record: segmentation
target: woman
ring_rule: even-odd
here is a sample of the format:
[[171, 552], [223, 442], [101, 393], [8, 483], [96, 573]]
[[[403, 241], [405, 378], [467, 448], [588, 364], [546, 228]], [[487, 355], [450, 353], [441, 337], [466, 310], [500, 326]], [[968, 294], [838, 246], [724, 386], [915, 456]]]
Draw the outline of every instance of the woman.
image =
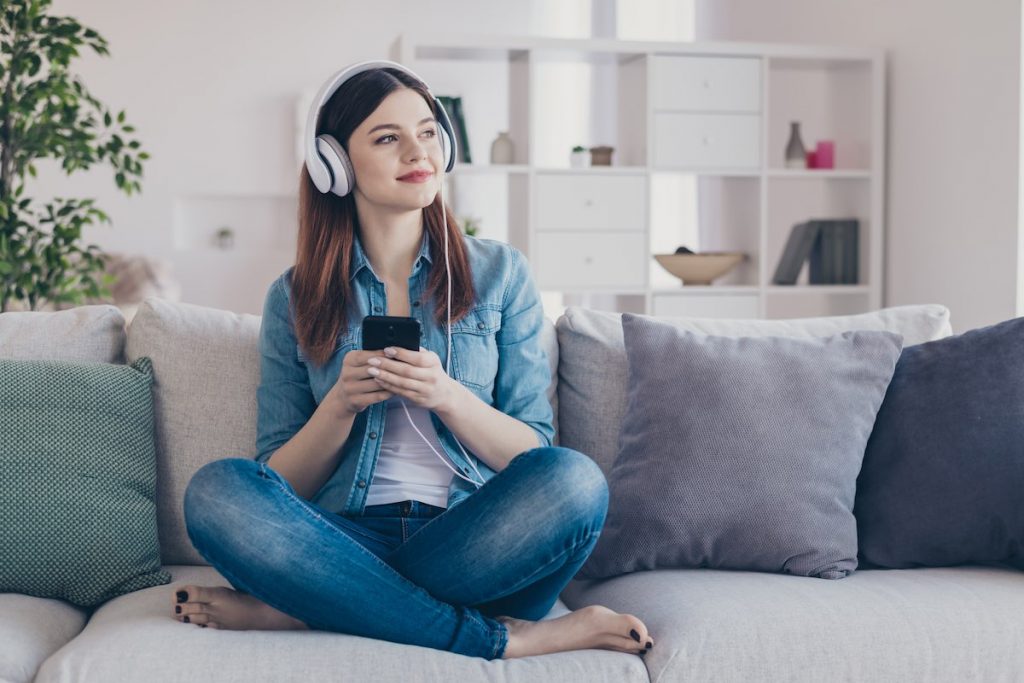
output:
[[[348, 633], [493, 659], [599, 647], [642, 654], [654, 643], [637, 617], [593, 605], [553, 620], [540, 621], [589, 555], [604, 524], [609, 494], [602, 472], [589, 456], [551, 444], [553, 415], [546, 393], [552, 377], [540, 337], [544, 313], [525, 258], [516, 249], [498, 241], [465, 237], [444, 209], [441, 180], [454, 151], [443, 112], [425, 85], [401, 65], [349, 68], [322, 89], [323, 109], [311, 112], [311, 132], [328, 134], [344, 148], [352, 175], [347, 190], [337, 178], [310, 179], [308, 159], [301, 178], [297, 261], [268, 290], [260, 332], [261, 371], [256, 459], [230, 458], [206, 464], [191, 479], [184, 502], [187, 529], [193, 545], [236, 589], [185, 585], [176, 592], [175, 618], [198, 626], [231, 629], [314, 629]], [[368, 315], [415, 316], [422, 322], [421, 349], [361, 350], [361, 319]]]

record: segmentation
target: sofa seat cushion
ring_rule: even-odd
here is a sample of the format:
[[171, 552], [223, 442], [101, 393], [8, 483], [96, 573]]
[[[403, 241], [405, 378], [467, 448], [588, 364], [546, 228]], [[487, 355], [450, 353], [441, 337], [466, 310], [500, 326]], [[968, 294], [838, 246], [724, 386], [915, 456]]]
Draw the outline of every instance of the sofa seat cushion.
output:
[[[390, 682], [459, 680], [533, 683], [540, 680], [649, 683], [648, 673], [640, 656], [604, 650], [585, 650], [534, 657], [490, 661], [432, 649], [324, 631], [233, 631], [199, 627], [178, 621], [172, 613], [173, 594], [184, 585], [231, 586], [216, 570], [209, 566], [165, 565], [173, 578], [171, 584], [147, 589], [113, 599], [97, 609], [82, 633], [43, 664], [35, 681], [39, 683], [67, 682], [86, 683], [93, 681], [105, 683], [215, 680], [228, 682], [251, 683], [296, 680], [332, 680]], [[546, 618], [554, 618], [568, 611], [560, 600]]]
[[59, 599], [35, 597], [16, 593], [0, 593], [0, 670], [0, 681], [7, 683], [27, 683], [33, 680], [41, 664], [49, 657], [82, 631], [88, 619], [88, 611], [76, 607], [70, 603]]
[[998, 566], [966, 566], [956, 567], [858, 571], [841, 581], [823, 581], [792, 575], [712, 569], [678, 569], [637, 572], [605, 580], [571, 580], [561, 597], [572, 610], [596, 603], [642, 619], [656, 643], [646, 658], [652, 681], [937, 681], [1024, 680], [1024, 619], [1024, 573]]

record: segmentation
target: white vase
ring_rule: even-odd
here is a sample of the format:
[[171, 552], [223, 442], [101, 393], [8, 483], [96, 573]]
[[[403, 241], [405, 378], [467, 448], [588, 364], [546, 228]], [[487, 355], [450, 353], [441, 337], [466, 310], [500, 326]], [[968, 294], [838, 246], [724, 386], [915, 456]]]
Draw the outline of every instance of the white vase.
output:
[[576, 168], [587, 167], [589, 160], [589, 153], [585, 150], [571, 152], [570, 158], [571, 167]]
[[508, 131], [499, 132], [498, 136], [492, 143], [490, 160], [491, 164], [512, 164], [514, 155], [514, 144], [508, 136]]

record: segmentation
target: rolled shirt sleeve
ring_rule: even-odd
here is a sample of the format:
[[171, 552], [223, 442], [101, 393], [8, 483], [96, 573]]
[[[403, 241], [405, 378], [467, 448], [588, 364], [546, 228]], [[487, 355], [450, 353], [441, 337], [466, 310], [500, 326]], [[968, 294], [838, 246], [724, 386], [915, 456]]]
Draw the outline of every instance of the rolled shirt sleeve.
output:
[[306, 424], [318, 406], [311, 389], [307, 369], [298, 359], [296, 338], [290, 320], [289, 303], [285, 282], [286, 274], [277, 279], [269, 288], [265, 301], [258, 342], [260, 358], [260, 381], [257, 392], [257, 418], [256, 461], [266, 462], [274, 452], [288, 441]]
[[527, 261], [519, 250], [509, 245], [512, 260], [511, 273], [502, 303], [502, 323], [496, 335], [499, 359], [494, 391], [494, 407], [528, 425], [536, 431], [540, 446], [551, 446], [554, 437], [553, 410], [546, 393], [551, 381], [551, 372], [546, 350], [542, 341], [544, 314], [542, 303]]

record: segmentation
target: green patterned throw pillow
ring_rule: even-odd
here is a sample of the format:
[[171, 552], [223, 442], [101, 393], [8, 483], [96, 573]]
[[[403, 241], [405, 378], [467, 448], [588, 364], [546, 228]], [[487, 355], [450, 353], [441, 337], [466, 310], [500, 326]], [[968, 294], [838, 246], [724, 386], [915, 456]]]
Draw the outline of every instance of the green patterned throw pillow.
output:
[[156, 468], [152, 392], [153, 374], [151, 360], [144, 356], [130, 366], [78, 361], [16, 360], [0, 358], [0, 591], [66, 600], [80, 607], [92, 608], [116, 596], [171, 582], [171, 575], [161, 567], [155, 502]]

